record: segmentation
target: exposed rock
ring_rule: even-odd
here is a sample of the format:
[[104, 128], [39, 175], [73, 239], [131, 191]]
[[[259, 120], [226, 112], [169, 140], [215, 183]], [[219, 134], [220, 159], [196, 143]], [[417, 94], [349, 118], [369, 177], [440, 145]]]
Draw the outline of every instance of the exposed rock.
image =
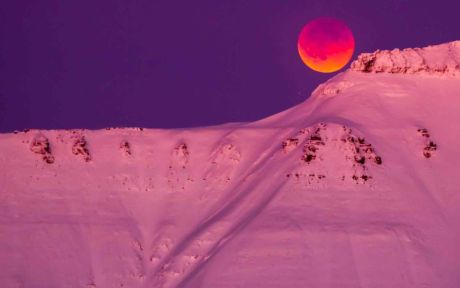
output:
[[174, 148], [173, 155], [175, 162], [184, 168], [185, 168], [189, 160], [189, 153], [190, 155], [187, 145], [184, 143], [178, 145]]
[[426, 138], [425, 140], [424, 147], [422, 151], [424, 157], [427, 158], [431, 158], [433, 154], [437, 149], [437, 145], [431, 138], [430, 134], [426, 128], [420, 128], [416, 130], [422, 137]]
[[213, 153], [211, 162], [212, 164], [216, 164], [226, 162], [239, 162], [241, 158], [241, 154], [234, 144], [224, 144], [219, 147], [216, 152]]
[[382, 158], [376, 154], [374, 149], [371, 144], [366, 142], [365, 138], [361, 137], [357, 137], [351, 134], [352, 130], [349, 128], [343, 127], [347, 134], [340, 140], [351, 147], [353, 157], [352, 158], [354, 162], [353, 166], [355, 171], [351, 178], [358, 184], [364, 183], [373, 178], [372, 176], [368, 174], [369, 170], [367, 164], [367, 160], [374, 164], [381, 165], [382, 163]]
[[297, 147], [299, 143], [299, 139], [297, 138], [292, 137], [287, 139], [282, 142], [282, 148], [285, 153], [287, 153], [291, 151]]
[[84, 136], [80, 136], [78, 137], [77, 137], [72, 147], [72, 153], [75, 155], [80, 155], [83, 159], [83, 160], [87, 162], [91, 161], [92, 158], [89, 151], [87, 147], [87, 142]]
[[[381, 165], [383, 162], [381, 156], [377, 155], [375, 150], [372, 144], [368, 143], [365, 138], [354, 135], [349, 127], [332, 123], [321, 123], [311, 127], [300, 130], [305, 136], [303, 142], [303, 147], [301, 156], [301, 160], [308, 165], [298, 169], [295, 173], [290, 173], [286, 174], [286, 178], [301, 179], [308, 179], [307, 184], [320, 183], [312, 180], [311, 176], [318, 180], [328, 177], [332, 181], [336, 179], [343, 181], [347, 178], [358, 184], [366, 182], [374, 178], [370, 174], [370, 165]], [[300, 132], [294, 137], [290, 137], [283, 142], [283, 146], [284, 150], [291, 146], [296, 147], [298, 142], [296, 139], [302, 140]], [[332, 162], [342, 169], [340, 175], [334, 175], [338, 172], [330, 169]], [[337, 157], [342, 154], [342, 160]]]
[[182, 143], [175, 146], [172, 152], [171, 158], [168, 171], [167, 182], [169, 187], [174, 191], [182, 191], [186, 189], [190, 183], [194, 181], [192, 177], [188, 168], [189, 162], [190, 153], [187, 144]]
[[370, 160], [376, 164], [381, 165], [382, 163], [382, 158], [376, 154], [374, 149], [371, 144], [366, 142], [365, 138], [357, 137], [351, 134], [352, 130], [348, 128], [348, 134], [340, 140], [343, 142], [348, 143], [353, 146], [354, 155], [353, 157], [354, 161], [358, 164], [364, 165], [366, 162], [366, 160]]
[[302, 182], [306, 182], [307, 185], [311, 185], [320, 184], [326, 177], [326, 175], [321, 174], [309, 173], [307, 174], [299, 172], [294, 172], [296, 173], [290, 173], [286, 174], [286, 178], [291, 178], [297, 182], [297, 183]]
[[421, 135], [422, 136], [428, 138], [430, 137], [430, 134], [429, 134], [427, 129], [423, 128], [418, 129], [417, 130]]
[[323, 83], [318, 86], [313, 93], [313, 95], [320, 95], [323, 97], [330, 97], [335, 96], [341, 93], [354, 86], [355, 86], [355, 83], [348, 81], [330, 81]]
[[427, 158], [429, 158], [431, 157], [433, 152], [437, 150], [437, 144], [436, 144], [432, 141], [431, 141], [424, 147], [423, 151], [423, 155]]
[[123, 140], [120, 144], [120, 148], [124, 155], [131, 156], [132, 154], [131, 147], [129, 142], [125, 140]]
[[288, 153], [294, 150], [298, 147], [301, 142], [304, 142], [307, 137], [312, 133], [312, 129], [316, 131], [317, 127], [313, 128], [309, 127], [311, 128], [303, 128], [299, 130], [296, 134], [290, 137], [289, 137], [282, 142], [281, 146], [284, 153]]
[[351, 70], [367, 73], [402, 73], [413, 74], [417, 73], [438, 74], [445, 74], [456, 75], [460, 74], [460, 41], [455, 41], [449, 43], [421, 48], [414, 48], [387, 50], [378, 50], [372, 53], [362, 53], [351, 65]]
[[44, 161], [49, 164], [55, 163], [54, 162], [54, 157], [51, 152], [51, 149], [49, 141], [44, 135], [37, 135], [33, 140], [29, 149], [33, 152], [42, 156], [43, 161]]
[[319, 151], [320, 146], [324, 146], [325, 144], [321, 136], [321, 130], [322, 130], [326, 129], [327, 125], [323, 123], [321, 123], [316, 127], [314, 128], [312, 133], [309, 134], [307, 139], [303, 148], [303, 154], [301, 158], [301, 159], [307, 163], [309, 163], [314, 160], [316, 159], [316, 153], [318, 149]]

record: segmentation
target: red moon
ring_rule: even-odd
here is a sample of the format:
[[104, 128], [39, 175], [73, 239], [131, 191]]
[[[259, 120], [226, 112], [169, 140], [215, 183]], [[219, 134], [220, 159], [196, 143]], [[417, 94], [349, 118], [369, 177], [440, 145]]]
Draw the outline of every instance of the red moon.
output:
[[337, 71], [343, 68], [350, 60], [353, 54], [355, 46], [355, 41], [352, 32], [343, 21], [333, 18], [317, 18], [305, 25], [301, 31], [298, 40], [298, 50], [300, 57], [304, 63], [314, 71], [325, 73], [329, 73]]

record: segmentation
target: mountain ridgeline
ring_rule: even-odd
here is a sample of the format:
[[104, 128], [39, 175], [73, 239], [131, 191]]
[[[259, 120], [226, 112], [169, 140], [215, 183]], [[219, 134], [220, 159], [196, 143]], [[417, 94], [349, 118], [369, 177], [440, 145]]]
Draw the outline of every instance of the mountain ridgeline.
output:
[[376, 52], [360, 55], [350, 68], [321, 85], [301, 104], [259, 121], [189, 129], [110, 128], [99, 130], [28, 130], [0, 135], [0, 286], [5, 287], [263, 287], [432, 287], [458, 288], [460, 284], [460, 192], [458, 140], [460, 136], [460, 41], [430, 47]]

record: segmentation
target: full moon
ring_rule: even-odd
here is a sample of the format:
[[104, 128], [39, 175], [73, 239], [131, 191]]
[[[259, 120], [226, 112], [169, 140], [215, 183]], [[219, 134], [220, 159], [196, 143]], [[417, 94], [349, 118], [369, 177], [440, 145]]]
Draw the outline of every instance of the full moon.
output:
[[318, 18], [313, 20], [304, 26], [301, 31], [298, 40], [298, 50], [300, 57], [305, 64], [313, 70], [318, 72], [329, 73], [337, 71], [343, 68], [350, 60], [354, 51], [355, 43], [353, 35], [351, 31], [343, 21], [333, 18]]

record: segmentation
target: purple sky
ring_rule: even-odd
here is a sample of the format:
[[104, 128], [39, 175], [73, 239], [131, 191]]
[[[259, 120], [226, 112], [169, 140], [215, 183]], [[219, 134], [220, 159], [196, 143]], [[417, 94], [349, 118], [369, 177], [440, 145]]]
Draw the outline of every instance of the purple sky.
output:
[[194, 1], [100, 1], [24, 0], [3, 2], [0, 11], [0, 131], [21, 130], [25, 128], [100, 128], [110, 126], [135, 126], [168, 128], [212, 125], [227, 122], [252, 121], [283, 110], [304, 100], [318, 84], [334, 75], [314, 72], [305, 67], [298, 56], [296, 47], [298, 34], [303, 25], [313, 18], [326, 16], [340, 18], [349, 25], [355, 36], [356, 44], [355, 54], [372, 50], [422, 46], [460, 39], [459, 1], [384, 0], [380, 1], [327, 0], [315, 1], [266, 0], [254, 1], [218, 1], [214, 0]]

